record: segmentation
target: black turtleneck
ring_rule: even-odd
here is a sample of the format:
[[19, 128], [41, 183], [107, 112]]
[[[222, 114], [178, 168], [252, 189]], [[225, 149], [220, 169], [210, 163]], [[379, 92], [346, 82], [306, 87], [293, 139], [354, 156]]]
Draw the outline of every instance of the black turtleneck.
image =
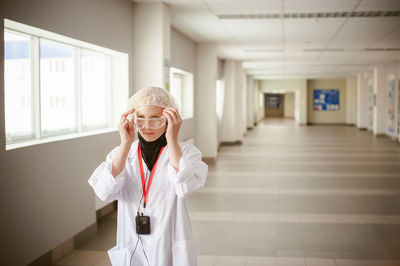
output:
[[162, 147], [166, 145], [167, 145], [167, 141], [165, 137], [165, 132], [157, 139], [155, 141], [149, 142], [144, 139], [138, 131], [138, 137], [141, 150], [142, 154], [142, 157], [150, 171], [151, 171], [158, 158], [159, 152], [160, 152]]

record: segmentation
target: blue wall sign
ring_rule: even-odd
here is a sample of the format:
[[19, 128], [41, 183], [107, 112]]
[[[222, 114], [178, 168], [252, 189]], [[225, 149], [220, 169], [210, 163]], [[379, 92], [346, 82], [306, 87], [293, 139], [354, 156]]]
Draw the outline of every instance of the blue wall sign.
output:
[[313, 110], [316, 111], [338, 111], [339, 109], [339, 90], [337, 89], [314, 89], [314, 97]]

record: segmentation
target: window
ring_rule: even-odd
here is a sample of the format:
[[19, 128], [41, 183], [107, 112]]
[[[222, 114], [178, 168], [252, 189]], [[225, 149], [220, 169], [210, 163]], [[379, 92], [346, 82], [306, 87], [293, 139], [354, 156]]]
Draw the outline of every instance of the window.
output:
[[225, 91], [224, 84], [224, 80], [221, 79], [216, 81], [216, 113], [219, 120], [220, 121], [222, 121], [223, 112], [224, 104], [224, 89]]
[[45, 142], [82, 136], [116, 130], [119, 118], [119, 114], [125, 111], [128, 97], [128, 55], [108, 49], [8, 20], [4, 20], [4, 49], [5, 83], [6, 149], [10, 149]]
[[108, 100], [108, 89], [110, 80], [110, 76], [106, 73], [110, 73], [109, 66], [109, 56], [99, 53], [83, 50], [82, 55], [81, 67], [82, 71], [82, 125], [84, 129], [99, 128], [103, 127], [107, 125], [107, 112], [109, 103]]
[[54, 135], [60, 132], [69, 133], [75, 131], [76, 103], [75, 99], [76, 95], [75, 86], [75, 52], [74, 47], [67, 45], [43, 39], [40, 39], [40, 93], [41, 135], [44, 136]]
[[182, 119], [188, 119], [193, 117], [193, 74], [176, 68], [171, 68], [171, 77], [170, 75], [171, 85], [170, 92], [173, 96], [177, 103], [179, 108], [179, 112], [181, 115]]
[[6, 136], [7, 140], [12, 141], [15, 139], [27, 139], [32, 138], [34, 134], [33, 107], [32, 101], [31, 66], [32, 61], [31, 58], [31, 39], [29, 36], [8, 31], [4, 31], [4, 73], [5, 95], [5, 120]]

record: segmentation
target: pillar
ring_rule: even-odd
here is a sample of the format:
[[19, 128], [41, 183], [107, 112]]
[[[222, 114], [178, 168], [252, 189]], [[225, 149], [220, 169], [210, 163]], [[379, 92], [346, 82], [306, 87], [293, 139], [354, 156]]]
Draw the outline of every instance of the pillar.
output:
[[158, 86], [169, 90], [169, 65], [171, 53], [170, 50], [170, 30], [171, 26], [170, 19], [170, 9], [165, 3], [148, 3], [141, 2], [134, 3], [133, 20], [133, 45], [134, 49], [133, 58], [133, 70], [129, 70], [133, 75], [133, 83], [134, 91], [150, 86]]
[[195, 95], [197, 120], [196, 123], [196, 144], [202, 153], [203, 157], [213, 159], [217, 157], [218, 139], [216, 105], [216, 83], [218, 72], [217, 45], [213, 44], [202, 44], [197, 44], [196, 58], [197, 56], [197, 65], [196, 67], [197, 71], [196, 86], [197, 90]]
[[374, 82], [374, 90], [375, 104], [373, 110], [373, 135], [381, 135], [386, 133], [386, 118], [387, 108], [386, 103], [387, 93], [386, 95], [387, 87], [387, 82], [386, 71], [385, 67], [381, 66], [375, 67], [373, 72]]

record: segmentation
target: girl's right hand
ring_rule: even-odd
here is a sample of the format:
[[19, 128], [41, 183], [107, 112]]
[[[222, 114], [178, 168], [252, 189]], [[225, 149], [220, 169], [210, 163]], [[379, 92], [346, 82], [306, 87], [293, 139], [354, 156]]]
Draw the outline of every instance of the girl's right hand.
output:
[[129, 110], [121, 115], [121, 118], [118, 126], [118, 130], [120, 135], [121, 140], [121, 144], [130, 144], [133, 142], [134, 138], [134, 123], [129, 120], [128, 120], [127, 116], [130, 114], [133, 114], [135, 111], [135, 109], [133, 108]]

